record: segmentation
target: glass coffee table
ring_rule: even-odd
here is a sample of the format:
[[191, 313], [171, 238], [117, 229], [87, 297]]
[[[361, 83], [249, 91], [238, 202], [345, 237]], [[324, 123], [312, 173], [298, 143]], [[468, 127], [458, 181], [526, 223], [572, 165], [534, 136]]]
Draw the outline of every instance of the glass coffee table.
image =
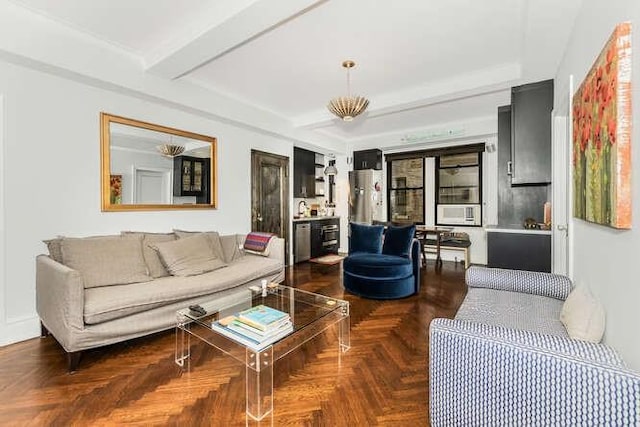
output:
[[[185, 369], [190, 355], [191, 336], [195, 337], [243, 363], [246, 368], [246, 412], [249, 417], [259, 421], [273, 411], [273, 364], [306, 342], [334, 325], [338, 324], [338, 352], [339, 356], [350, 348], [350, 327], [349, 302], [298, 289], [272, 283], [264, 290], [256, 288], [240, 290], [226, 294], [209, 302], [200, 304], [207, 312], [203, 315], [197, 315], [187, 308], [177, 311], [175, 362]], [[288, 313], [293, 324], [293, 332], [270, 345], [254, 349], [234, 339], [217, 332], [211, 326], [213, 322], [260, 304]]]

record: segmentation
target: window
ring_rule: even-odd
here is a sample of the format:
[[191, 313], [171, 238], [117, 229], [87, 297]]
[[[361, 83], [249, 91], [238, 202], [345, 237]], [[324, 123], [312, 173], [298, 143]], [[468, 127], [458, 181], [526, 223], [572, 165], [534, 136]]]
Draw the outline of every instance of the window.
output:
[[440, 225], [481, 225], [481, 204], [482, 198], [481, 175], [481, 153], [477, 152], [460, 154], [443, 155], [436, 158], [436, 176], [437, 180], [436, 191], [436, 223]]
[[424, 223], [424, 162], [422, 158], [394, 160], [388, 163], [388, 217], [392, 222], [405, 223]]

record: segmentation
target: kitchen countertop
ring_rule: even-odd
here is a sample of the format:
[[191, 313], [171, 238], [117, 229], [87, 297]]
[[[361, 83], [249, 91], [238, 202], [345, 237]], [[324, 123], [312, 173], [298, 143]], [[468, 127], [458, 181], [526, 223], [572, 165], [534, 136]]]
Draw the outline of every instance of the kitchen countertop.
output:
[[304, 222], [317, 220], [338, 219], [341, 217], [339, 216], [310, 216], [312, 217], [307, 217], [293, 218], [293, 222]]
[[501, 225], [488, 225], [484, 227], [487, 232], [506, 233], [531, 234], [551, 235], [551, 230], [530, 229], [526, 229], [521, 225], [509, 225], [505, 226]]

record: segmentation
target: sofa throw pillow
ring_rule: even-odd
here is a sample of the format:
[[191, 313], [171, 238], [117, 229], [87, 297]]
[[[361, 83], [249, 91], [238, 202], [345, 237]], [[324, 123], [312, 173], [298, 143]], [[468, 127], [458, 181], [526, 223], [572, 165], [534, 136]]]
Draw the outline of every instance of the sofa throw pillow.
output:
[[561, 310], [560, 319], [571, 338], [595, 343], [599, 343], [602, 339], [605, 327], [605, 313], [603, 307], [591, 294], [584, 286], [579, 286], [573, 289], [565, 301]]
[[243, 239], [241, 239], [239, 235], [234, 234], [232, 235], [228, 235], [220, 236], [220, 241], [222, 248], [224, 256], [225, 262], [230, 263], [242, 258], [244, 256], [244, 252], [241, 248], [243, 247]]
[[382, 247], [382, 237], [384, 230], [384, 226], [380, 225], [370, 225], [351, 223], [350, 224], [349, 253], [359, 252], [372, 253], [381, 253]]
[[193, 236], [181, 238], [173, 241], [156, 243], [151, 246], [158, 251], [164, 264], [169, 272], [175, 276], [192, 276], [212, 271], [226, 266], [227, 264], [213, 252], [208, 237], [201, 232]]
[[61, 244], [63, 237], [59, 236], [59, 237], [52, 239], [47, 240], [43, 240], [47, 247], [50, 257], [54, 260], [59, 263], [63, 263]]
[[389, 226], [384, 234], [384, 240], [382, 250], [383, 254], [399, 256], [409, 258], [411, 250], [411, 245], [415, 235], [415, 225], [411, 225], [409, 226]]
[[244, 240], [243, 247], [244, 252], [257, 255], [268, 257], [270, 253], [271, 244], [270, 243], [274, 237], [276, 237], [275, 233], [261, 232], [251, 232], [246, 235]]
[[157, 251], [150, 246], [154, 244], [162, 242], [173, 241], [177, 238], [174, 233], [151, 233], [145, 232], [123, 231], [121, 235], [135, 235], [142, 236], [143, 254], [144, 259], [151, 277], [156, 278], [169, 276], [170, 274], [163, 264]]
[[174, 232], [178, 239], [189, 237], [191, 237], [197, 234], [202, 234], [206, 236], [212, 249], [217, 258], [224, 259], [224, 252], [221, 245], [219, 233], [214, 231], [201, 232], [199, 231], [193, 231], [177, 230], [173, 229]]
[[85, 288], [134, 283], [148, 281], [153, 279], [147, 274], [147, 267], [143, 257], [142, 244], [142, 236], [100, 236], [98, 237], [76, 238], [65, 238], [61, 240], [61, 248], [63, 264], [80, 272], [83, 276]]

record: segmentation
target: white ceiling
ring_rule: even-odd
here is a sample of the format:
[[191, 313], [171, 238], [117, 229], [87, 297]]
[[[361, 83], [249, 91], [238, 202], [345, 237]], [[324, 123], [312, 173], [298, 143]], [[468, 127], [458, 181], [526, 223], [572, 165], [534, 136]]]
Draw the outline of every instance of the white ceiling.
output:
[[[496, 107], [509, 102], [509, 88], [514, 85], [554, 77], [582, 0], [439, 0], [404, 0], [395, 2], [379, 0], [153, 0], [112, 0], [101, 2], [82, 0], [12, 0], [16, 4], [102, 43], [107, 43], [136, 57], [145, 73], [171, 80], [186, 81], [282, 117], [294, 128], [313, 131], [333, 139], [356, 143], [382, 135], [495, 115]], [[326, 110], [327, 100], [346, 92], [346, 75], [340, 64], [344, 59], [352, 59], [358, 64], [352, 72], [352, 92], [369, 98], [371, 102], [367, 113], [350, 123], [341, 123]]]

